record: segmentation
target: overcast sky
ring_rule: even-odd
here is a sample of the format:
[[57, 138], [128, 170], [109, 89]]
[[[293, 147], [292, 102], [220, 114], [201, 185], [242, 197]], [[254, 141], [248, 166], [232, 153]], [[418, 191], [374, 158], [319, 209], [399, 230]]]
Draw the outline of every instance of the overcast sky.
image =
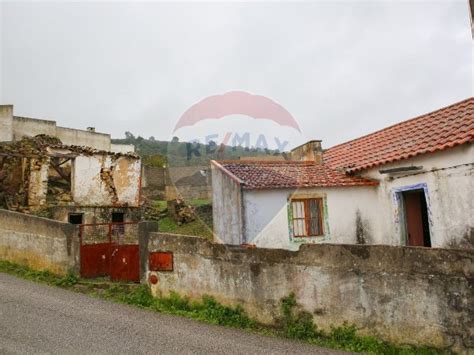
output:
[[305, 137], [323, 140], [323, 146], [327, 147], [472, 96], [473, 64], [473, 49], [467, 0], [456, 1], [392, 2], [302, 2], [256, 3], [74, 2], [3, 2], [1, 10], [1, 103], [14, 105], [15, 115], [57, 120], [59, 125], [80, 128], [91, 126], [120, 138], [126, 130], [146, 137], [169, 138], [178, 119], [190, 106], [208, 96], [238, 90], [269, 97], [287, 109], [299, 123]]

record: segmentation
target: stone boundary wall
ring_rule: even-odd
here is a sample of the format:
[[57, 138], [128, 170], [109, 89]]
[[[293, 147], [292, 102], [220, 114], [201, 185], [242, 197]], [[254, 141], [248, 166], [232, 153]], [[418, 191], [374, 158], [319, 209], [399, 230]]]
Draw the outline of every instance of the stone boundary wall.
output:
[[4, 210], [0, 210], [0, 260], [5, 260], [31, 267], [36, 270], [48, 270], [54, 273], [61, 274], [65, 274], [71, 269], [77, 271], [79, 270], [79, 252], [80, 248], [78, 234], [78, 227], [70, 224], [25, 214]]
[[162, 233], [150, 233], [148, 252], [162, 251], [173, 252], [173, 271], [147, 272], [157, 276], [158, 282], [151, 286], [154, 296], [167, 296], [172, 290], [196, 300], [205, 294], [211, 295], [224, 304], [240, 304], [253, 317], [264, 323], [273, 324], [280, 316], [279, 304], [281, 299], [294, 292], [301, 308], [313, 314], [315, 324], [321, 329], [329, 329], [331, 325], [341, 325], [346, 321], [357, 326], [362, 334], [371, 334], [396, 344], [423, 345], [449, 349], [457, 352], [474, 351], [474, 254], [473, 250], [435, 249], [373, 245], [304, 245], [296, 252], [277, 249], [251, 249], [212, 243], [201, 238], [179, 236]]
[[[142, 187], [145, 196], [152, 199], [160, 199], [171, 200], [180, 197], [188, 200], [195, 199], [212, 199], [212, 190], [211, 175], [209, 166], [199, 166], [167, 167], [167, 168], [143, 166], [142, 177]], [[205, 171], [205, 175], [201, 175], [201, 171]]]

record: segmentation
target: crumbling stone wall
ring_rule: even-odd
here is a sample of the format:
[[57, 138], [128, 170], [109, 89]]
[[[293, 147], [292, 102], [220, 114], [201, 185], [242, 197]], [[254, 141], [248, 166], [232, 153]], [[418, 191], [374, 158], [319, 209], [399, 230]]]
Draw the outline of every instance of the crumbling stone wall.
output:
[[303, 245], [297, 252], [279, 249], [251, 249], [212, 243], [204, 239], [158, 233], [152, 233], [148, 245], [149, 251], [169, 251], [173, 253], [173, 271], [152, 272], [158, 277], [158, 284], [151, 285], [154, 296], [164, 296], [173, 291], [196, 299], [207, 293], [225, 304], [240, 304], [249, 314], [262, 322], [272, 324], [279, 316], [279, 301], [293, 292], [301, 308], [313, 314], [315, 325], [326, 330], [332, 325], [341, 325], [345, 321], [355, 324], [362, 333], [375, 335], [393, 343], [431, 346], [462, 352], [474, 351], [474, 291], [472, 285], [474, 277], [474, 253], [470, 250], [436, 249], [371, 245]]
[[42, 135], [31, 138], [24, 137], [21, 141], [0, 144], [0, 207], [22, 212], [34, 212], [46, 206], [50, 160], [47, 149], [50, 144], [57, 144], [61, 142], [56, 138]]

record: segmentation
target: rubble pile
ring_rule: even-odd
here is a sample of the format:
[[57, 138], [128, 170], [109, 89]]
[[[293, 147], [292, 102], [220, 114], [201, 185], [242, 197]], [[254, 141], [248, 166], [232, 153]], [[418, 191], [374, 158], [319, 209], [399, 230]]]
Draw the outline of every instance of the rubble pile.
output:
[[165, 218], [168, 214], [168, 213], [167, 209], [163, 210], [162, 210], [157, 206], [154, 205], [151, 200], [147, 199], [145, 199], [142, 204], [143, 218], [144, 220], [153, 221], [158, 221], [163, 218]]
[[190, 205], [186, 204], [184, 200], [180, 199], [173, 200], [167, 201], [168, 215], [179, 225], [192, 222], [196, 219], [195, 207]]

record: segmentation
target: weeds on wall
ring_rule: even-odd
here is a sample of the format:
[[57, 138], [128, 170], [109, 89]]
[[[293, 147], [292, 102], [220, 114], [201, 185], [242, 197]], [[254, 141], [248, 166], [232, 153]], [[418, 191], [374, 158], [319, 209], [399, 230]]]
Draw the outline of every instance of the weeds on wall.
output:
[[349, 351], [376, 354], [442, 354], [448, 352], [427, 348], [397, 347], [381, 341], [373, 337], [358, 335], [356, 327], [348, 324], [333, 328], [328, 332], [320, 331], [313, 322], [313, 317], [311, 313], [300, 310], [294, 293], [280, 300], [280, 306], [281, 316], [276, 327], [270, 327], [260, 324], [249, 317], [240, 306], [233, 307], [220, 304], [212, 297], [204, 295], [200, 301], [193, 301], [176, 293], [171, 293], [169, 297], [157, 298], [153, 297], [147, 285], [141, 285], [80, 280], [72, 271], [64, 276], [59, 276], [47, 271], [35, 271], [27, 267], [0, 260], [0, 272], [8, 273], [26, 279], [72, 290], [130, 305], [159, 312], [188, 317], [212, 324], [232, 327], [256, 332], [267, 335], [278, 336], [308, 342], [312, 344], [324, 347]]

